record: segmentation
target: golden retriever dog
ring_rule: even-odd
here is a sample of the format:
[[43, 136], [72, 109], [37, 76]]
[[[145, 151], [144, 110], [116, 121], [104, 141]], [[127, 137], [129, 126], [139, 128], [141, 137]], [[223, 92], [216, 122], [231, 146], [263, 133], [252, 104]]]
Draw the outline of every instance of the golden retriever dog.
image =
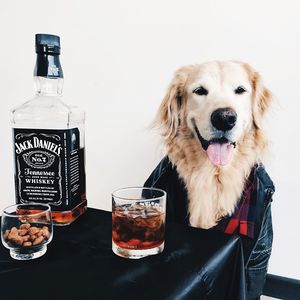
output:
[[188, 209], [190, 225], [206, 229], [215, 226], [222, 217], [232, 214], [241, 196], [247, 179], [254, 165], [260, 162], [263, 153], [267, 145], [267, 141], [262, 128], [262, 120], [272, 100], [270, 91], [265, 87], [259, 74], [248, 64], [236, 61], [213, 61], [202, 64], [185, 66], [177, 70], [173, 79], [161, 104], [155, 123], [161, 130], [163, 135], [168, 157], [177, 170], [186, 187], [188, 196]]

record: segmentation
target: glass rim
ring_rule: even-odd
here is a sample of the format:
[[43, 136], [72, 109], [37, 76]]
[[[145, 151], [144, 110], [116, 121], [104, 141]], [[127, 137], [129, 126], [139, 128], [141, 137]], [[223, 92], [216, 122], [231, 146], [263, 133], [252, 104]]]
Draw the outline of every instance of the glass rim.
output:
[[[4, 215], [8, 217], [13, 217], [18, 218], [21, 216], [30, 216], [30, 217], [34, 216], [38, 216], [47, 212], [51, 212], [51, 208], [49, 204], [40, 203], [30, 202], [28, 203], [24, 203], [11, 205], [4, 208], [2, 212], [2, 215]], [[30, 205], [34, 207], [35, 206], [41, 206], [46, 208], [46, 209], [40, 212], [32, 213], [28, 213], [20, 215], [13, 215], [13, 214], [6, 211], [7, 210], [14, 207], [23, 206], [30, 206]]]
[[[127, 187], [121, 188], [114, 190], [111, 194], [113, 198], [115, 198], [127, 201], [151, 201], [158, 200], [163, 198], [166, 197], [167, 193], [163, 190], [158, 188], [150, 187], [132, 186], [134, 187]], [[131, 190], [139, 190], [137, 189], [144, 190], [151, 190], [155, 191], [163, 193], [161, 194], [163, 195], [152, 198], [146, 199], [142, 198], [138, 199], [132, 199], [127, 197], [123, 197], [115, 195], [116, 193], [120, 191]]]

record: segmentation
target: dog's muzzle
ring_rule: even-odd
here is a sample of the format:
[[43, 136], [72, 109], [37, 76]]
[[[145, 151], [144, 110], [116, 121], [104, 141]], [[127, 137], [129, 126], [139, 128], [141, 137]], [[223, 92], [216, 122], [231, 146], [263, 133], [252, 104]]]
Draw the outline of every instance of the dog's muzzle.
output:
[[207, 152], [208, 157], [213, 164], [215, 165], [219, 165], [223, 166], [229, 163], [233, 153], [233, 149], [237, 146], [235, 142], [231, 142], [226, 138], [225, 137], [217, 138], [209, 140], [209, 141], [203, 138], [196, 124], [196, 122], [194, 118], [191, 120], [195, 131], [203, 149]]

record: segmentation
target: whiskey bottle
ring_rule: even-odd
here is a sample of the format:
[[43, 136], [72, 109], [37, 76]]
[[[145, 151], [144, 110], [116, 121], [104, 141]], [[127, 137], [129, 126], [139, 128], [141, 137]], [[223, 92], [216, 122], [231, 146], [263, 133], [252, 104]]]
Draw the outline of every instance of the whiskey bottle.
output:
[[13, 137], [15, 168], [15, 194], [17, 203], [30, 203], [34, 202], [51, 204], [53, 221], [57, 225], [68, 225], [86, 211], [87, 204], [85, 186], [85, 156], [84, 131], [85, 113], [79, 109], [68, 105], [62, 101], [63, 73], [60, 62], [60, 38], [54, 35], [39, 34], [35, 35], [35, 46], [37, 57], [34, 72], [34, 80], [37, 96], [11, 111], [11, 121], [13, 132]]

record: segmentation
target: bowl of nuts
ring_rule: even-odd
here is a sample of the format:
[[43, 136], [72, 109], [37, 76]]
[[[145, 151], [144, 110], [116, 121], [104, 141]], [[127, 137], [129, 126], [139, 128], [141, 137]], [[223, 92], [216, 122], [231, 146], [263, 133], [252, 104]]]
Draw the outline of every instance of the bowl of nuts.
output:
[[3, 245], [10, 250], [11, 257], [18, 260], [27, 260], [37, 258], [46, 253], [47, 249], [47, 245], [51, 242], [53, 234], [53, 228], [51, 210], [49, 204], [31, 203], [26, 204], [18, 204], [7, 207], [3, 210], [1, 222], [1, 237]]

